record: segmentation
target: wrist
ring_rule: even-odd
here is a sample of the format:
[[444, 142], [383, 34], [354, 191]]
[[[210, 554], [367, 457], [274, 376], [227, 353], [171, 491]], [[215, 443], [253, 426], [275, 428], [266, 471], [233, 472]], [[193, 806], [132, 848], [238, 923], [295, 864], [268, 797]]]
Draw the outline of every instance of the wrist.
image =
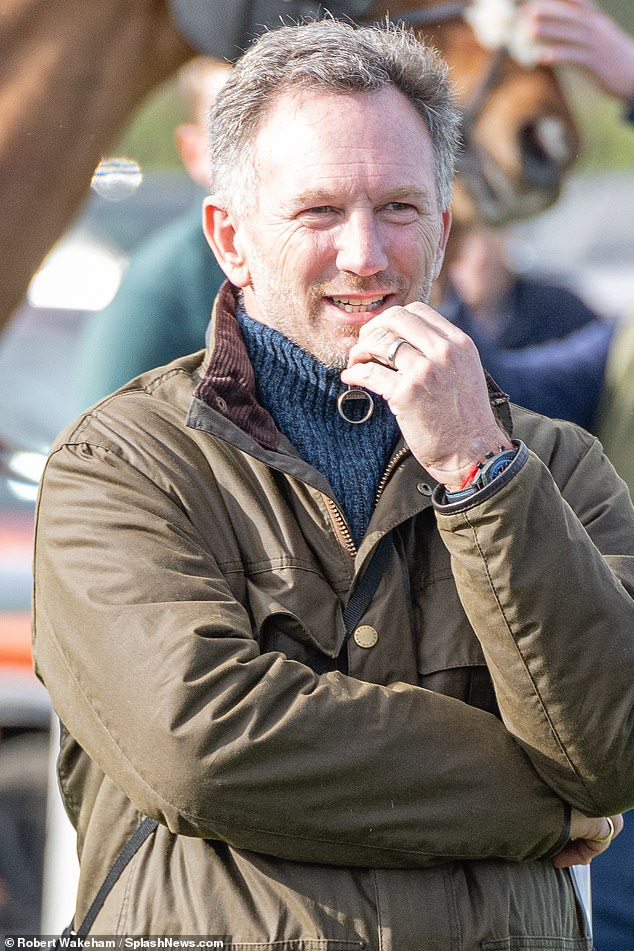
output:
[[487, 453], [484, 459], [479, 462], [461, 488], [455, 491], [445, 488], [445, 499], [448, 504], [465, 501], [490, 484], [510, 466], [517, 454], [517, 448], [512, 447], [508, 449], [500, 449], [500, 451]]
[[477, 477], [464, 489], [452, 493], [441, 483], [433, 490], [432, 501], [435, 510], [444, 515], [450, 515], [480, 506], [493, 498], [513, 481], [525, 466], [529, 458], [529, 451], [522, 441], [514, 440], [510, 449], [505, 449], [486, 460], [482, 468], [483, 477]]
[[484, 467], [498, 454], [514, 449], [513, 443], [500, 433], [497, 441], [493, 439], [483, 440], [479, 446], [471, 453], [470, 461], [444, 478], [439, 480], [447, 492], [452, 493], [460, 492], [468, 488], [478, 477]]

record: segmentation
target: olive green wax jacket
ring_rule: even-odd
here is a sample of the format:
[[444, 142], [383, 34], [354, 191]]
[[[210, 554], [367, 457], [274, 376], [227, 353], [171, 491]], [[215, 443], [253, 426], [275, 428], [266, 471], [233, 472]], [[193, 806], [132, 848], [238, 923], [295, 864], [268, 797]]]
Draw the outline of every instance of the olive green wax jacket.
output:
[[[550, 421], [493, 397], [494, 408], [520, 447], [515, 460], [498, 481], [463, 505], [442, 505], [443, 493], [402, 444], [387, 469], [367, 533], [356, 551], [326, 479], [303, 461], [257, 402], [252, 369], [232, 315], [233, 295], [225, 286], [217, 302], [209, 349], [145, 374], [94, 407], [56, 440], [43, 478], [37, 516], [34, 609], [34, 660], [64, 726], [58, 772], [66, 807], [78, 831], [81, 874], [75, 924], [79, 923], [124, 842], [145, 814], [160, 822], [108, 896], [93, 928], [95, 934], [228, 935], [226, 948], [291, 951], [579, 951], [591, 947], [568, 870], [554, 870], [549, 858], [569, 837], [569, 804], [592, 815], [613, 814], [634, 805], [634, 515], [627, 491], [591, 436], [569, 424]], [[394, 548], [359, 635], [344, 643], [343, 606], [380, 538], [393, 529]], [[333, 668], [319, 676], [310, 666], [317, 655]]]

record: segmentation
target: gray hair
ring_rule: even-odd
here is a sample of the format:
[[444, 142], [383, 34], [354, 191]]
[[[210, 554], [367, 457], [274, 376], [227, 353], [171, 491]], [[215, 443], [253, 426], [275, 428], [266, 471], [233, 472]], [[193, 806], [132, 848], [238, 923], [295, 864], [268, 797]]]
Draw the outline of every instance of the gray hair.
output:
[[253, 144], [261, 123], [274, 102], [286, 91], [320, 88], [337, 93], [373, 92], [392, 85], [410, 101], [425, 123], [433, 145], [437, 196], [441, 210], [449, 206], [460, 136], [459, 121], [446, 64], [435, 50], [420, 43], [409, 29], [388, 23], [359, 28], [347, 23], [326, 19], [294, 26], [287, 26], [262, 34], [238, 61], [230, 78], [220, 93], [209, 114], [210, 153], [212, 190], [227, 209], [240, 213], [253, 202], [257, 180]]

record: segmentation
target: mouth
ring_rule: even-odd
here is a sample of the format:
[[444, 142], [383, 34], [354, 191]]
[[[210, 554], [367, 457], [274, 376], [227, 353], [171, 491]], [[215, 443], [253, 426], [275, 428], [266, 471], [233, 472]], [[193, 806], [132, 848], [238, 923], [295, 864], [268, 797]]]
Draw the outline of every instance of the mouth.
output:
[[389, 306], [394, 296], [393, 294], [388, 294], [378, 295], [353, 295], [349, 296], [345, 295], [334, 295], [325, 297], [326, 302], [339, 311], [341, 315], [345, 314], [348, 318], [351, 315], [357, 315], [357, 319], [368, 319], [382, 309]]

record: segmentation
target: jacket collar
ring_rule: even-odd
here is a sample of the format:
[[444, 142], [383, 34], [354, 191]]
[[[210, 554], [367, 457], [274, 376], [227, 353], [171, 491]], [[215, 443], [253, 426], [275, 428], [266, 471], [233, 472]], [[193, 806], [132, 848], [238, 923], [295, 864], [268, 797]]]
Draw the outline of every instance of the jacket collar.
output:
[[266, 449], [277, 450], [281, 436], [271, 415], [258, 403], [253, 369], [235, 316], [238, 290], [226, 280], [220, 289], [212, 310], [211, 331], [206, 358], [201, 369], [204, 375], [194, 393], [194, 398], [200, 400], [218, 412]]

